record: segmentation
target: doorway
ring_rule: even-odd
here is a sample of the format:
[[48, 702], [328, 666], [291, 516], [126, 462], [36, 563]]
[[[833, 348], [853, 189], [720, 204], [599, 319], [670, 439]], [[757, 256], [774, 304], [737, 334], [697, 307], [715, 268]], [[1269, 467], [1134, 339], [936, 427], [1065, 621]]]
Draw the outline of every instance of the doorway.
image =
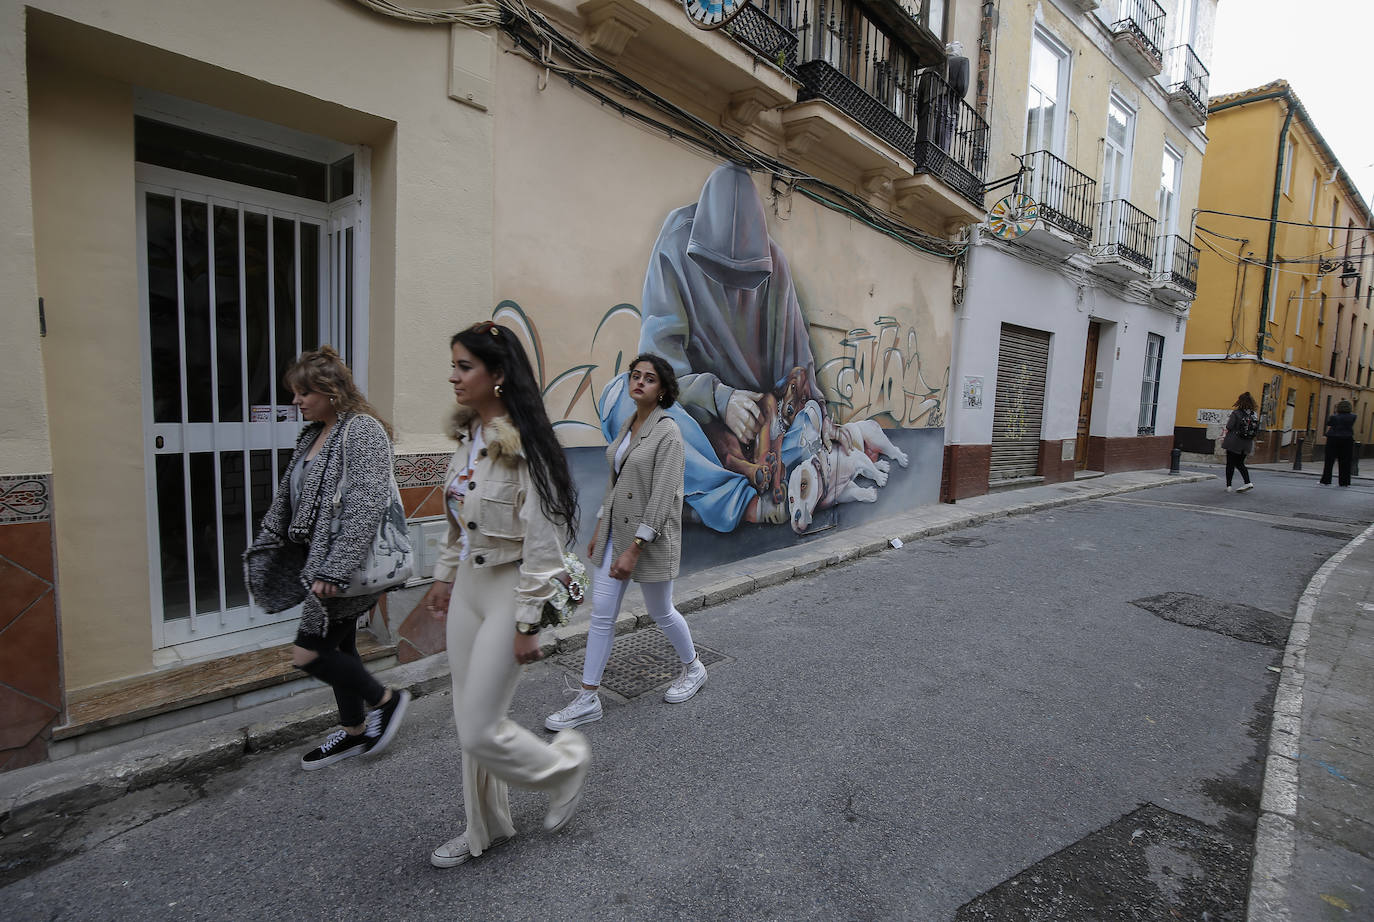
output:
[[1087, 470], [1091, 415], [1096, 384], [1097, 359], [1100, 336], [1100, 323], [1090, 320], [1085, 349], [1084, 367], [1076, 435], [1075, 460], [1075, 471]]

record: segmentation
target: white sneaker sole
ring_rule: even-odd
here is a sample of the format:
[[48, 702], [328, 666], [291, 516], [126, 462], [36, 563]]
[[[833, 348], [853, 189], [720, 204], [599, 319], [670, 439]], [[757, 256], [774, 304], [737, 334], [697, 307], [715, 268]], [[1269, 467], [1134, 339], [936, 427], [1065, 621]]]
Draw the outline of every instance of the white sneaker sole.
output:
[[313, 771], [320, 770], [345, 759], [364, 754], [365, 750], [364, 746], [356, 746], [349, 749], [341, 751], [321, 759], [308, 762], [302, 757], [301, 768], [305, 771]]
[[386, 729], [373, 746], [366, 750], [365, 754], [371, 757], [380, 755], [392, 741], [396, 735], [406, 714], [411, 698], [410, 693], [406, 690], [397, 690], [392, 693], [399, 695], [399, 702]]
[[[437, 868], [444, 869], [455, 867], [473, 859], [473, 856], [470, 851], [455, 855], [440, 855], [440, 850], [446, 847], [449, 843], [445, 843], [431, 853], [430, 860], [431, 865]], [[498, 837], [489, 843], [483, 855], [499, 846], [508, 843], [511, 837]]]
[[571, 729], [600, 720], [604, 712], [598, 711], [592, 713], [581, 715], [566, 721], [556, 720], [552, 714], [545, 720], [544, 725], [547, 730], [555, 732]]
[[668, 703], [681, 703], [686, 701], [693, 697], [706, 683], [708, 676], [704, 674], [701, 681], [692, 686], [688, 689], [681, 689], [675, 690], [672, 686], [665, 692], [664, 701]]

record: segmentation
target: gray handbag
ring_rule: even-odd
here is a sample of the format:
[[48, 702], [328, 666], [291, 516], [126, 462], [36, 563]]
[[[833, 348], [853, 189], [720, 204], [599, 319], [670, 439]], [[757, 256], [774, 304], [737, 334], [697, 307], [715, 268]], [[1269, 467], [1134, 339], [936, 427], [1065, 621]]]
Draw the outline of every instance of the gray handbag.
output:
[[[346, 585], [340, 587], [338, 595], [345, 597], [369, 595], [399, 588], [414, 575], [413, 555], [408, 533], [402, 501], [393, 471], [389, 470], [391, 496], [376, 534], [361, 564], [350, 576]], [[338, 487], [332, 499], [330, 515], [331, 534], [337, 533], [341, 526], [341, 505], [348, 483], [347, 458], [347, 437], [352, 421], [350, 417], [342, 437], [343, 461]]]

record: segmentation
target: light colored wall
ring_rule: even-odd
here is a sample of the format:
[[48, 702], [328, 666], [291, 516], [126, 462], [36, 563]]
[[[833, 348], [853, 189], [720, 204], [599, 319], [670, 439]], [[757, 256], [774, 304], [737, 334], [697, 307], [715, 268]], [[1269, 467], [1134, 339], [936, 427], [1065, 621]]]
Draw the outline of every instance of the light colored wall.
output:
[[[54, 475], [65, 676], [69, 692], [147, 670], [152, 646], [138, 357], [137, 297], [131, 118], [134, 87], [146, 87], [348, 143], [369, 145], [373, 152], [370, 391], [399, 429], [398, 452], [447, 449], [439, 424], [448, 404], [447, 355], [433, 344], [451, 334], [459, 317], [477, 315], [492, 303], [492, 118], [448, 98], [449, 31], [385, 20], [352, 3], [195, 2], [44, 0], [26, 5], [0, 0], [6, 44], [27, 27], [27, 49], [39, 62], [29, 74], [22, 43], [0, 61], [0, 136], [13, 165], [0, 182], [0, 202], [6, 215], [26, 216], [33, 201], [38, 270], [30, 264], [27, 221], [8, 222], [15, 246], [0, 248], [0, 291], [11, 304], [32, 304], [39, 290], [49, 299], [50, 331], [39, 367], [35, 320], [29, 311], [6, 311], [0, 354], [0, 376], [18, 372], [0, 428], [0, 470], [43, 471], [50, 437]], [[91, 457], [91, 445], [119, 448], [110, 459]], [[32, 150], [28, 106], [30, 76], [34, 78]], [[45, 420], [43, 387], [46, 371], [51, 420]], [[479, 54], [470, 69], [491, 68]], [[104, 473], [117, 478], [118, 489], [110, 491]]]

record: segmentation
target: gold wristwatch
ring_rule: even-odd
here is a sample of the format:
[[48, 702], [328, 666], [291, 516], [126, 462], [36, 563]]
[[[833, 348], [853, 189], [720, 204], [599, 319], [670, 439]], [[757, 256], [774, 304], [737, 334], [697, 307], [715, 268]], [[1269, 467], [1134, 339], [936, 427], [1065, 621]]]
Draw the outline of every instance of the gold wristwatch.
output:
[[533, 624], [521, 622], [517, 622], [516, 627], [517, 633], [528, 636], [538, 634], [541, 628], [539, 624]]
[[646, 539], [637, 535], [633, 540], [633, 544], [638, 548], [642, 550], [647, 543]]

